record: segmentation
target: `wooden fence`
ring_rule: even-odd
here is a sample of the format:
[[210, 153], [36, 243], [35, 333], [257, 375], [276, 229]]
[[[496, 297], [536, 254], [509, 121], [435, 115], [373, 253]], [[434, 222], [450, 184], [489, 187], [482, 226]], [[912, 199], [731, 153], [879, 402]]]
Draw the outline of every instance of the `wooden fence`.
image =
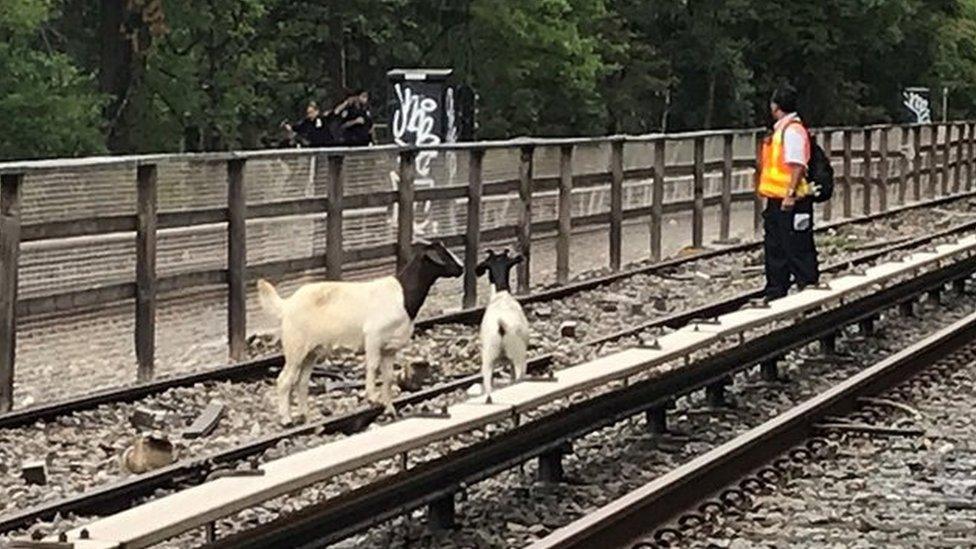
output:
[[[327, 279], [342, 279], [344, 264], [395, 257], [398, 267], [408, 260], [414, 235], [414, 205], [419, 202], [466, 199], [467, 220], [463, 232], [437, 236], [450, 247], [464, 246], [463, 307], [473, 307], [478, 299], [474, 268], [481, 243], [513, 238], [527, 260], [517, 269], [517, 290], [529, 291], [533, 234], [556, 233], [556, 277], [558, 284], [568, 282], [572, 228], [594, 225], [609, 225], [609, 268], [619, 271], [622, 261], [622, 229], [625, 219], [648, 218], [650, 223], [649, 258], [662, 259], [662, 218], [669, 212], [691, 211], [693, 247], [703, 247], [705, 208], [719, 206], [719, 239], [729, 239], [733, 202], [752, 202], [754, 229], [761, 225], [761, 201], [750, 191], [733, 191], [733, 170], [756, 168], [755, 156], [735, 157], [733, 139], [744, 136], [760, 145], [763, 134], [758, 129], [576, 139], [534, 139], [440, 145], [422, 149], [393, 147], [347, 148], [139, 156], [0, 163], [0, 412], [11, 409], [18, 316], [60, 312], [135, 299], [135, 348], [140, 381], [154, 376], [156, 306], [158, 294], [208, 285], [227, 286], [227, 334], [230, 359], [242, 360], [246, 349], [246, 285], [254, 279], [324, 268]], [[833, 161], [840, 161], [835, 199], [821, 207], [821, 214], [829, 220], [837, 207], [845, 218], [853, 216], [854, 187], [861, 186], [861, 214], [871, 213], [874, 192], [881, 211], [894, 204], [954, 193], [972, 186], [976, 124], [967, 120], [940, 124], [819, 129], [814, 132]], [[134, 281], [18, 299], [18, 259], [23, 242], [132, 231], [136, 233], [136, 275]], [[71, 220], [21, 223], [21, 198], [26, 174], [63, 168], [122, 163], [135, 164], [136, 215], [103, 215]], [[246, 257], [246, 222], [257, 218], [326, 213], [326, 253], [322, 256], [248, 264]], [[328, 166], [326, 196], [247, 204], [244, 182], [249, 162], [273, 156], [314, 156]], [[166, 212], [157, 212], [157, 167], [168, 160], [184, 158], [226, 164], [226, 202], [225, 206]], [[158, 232], [162, 229], [226, 223], [227, 267], [159, 276], [156, 267]], [[343, 249], [343, 214], [359, 209], [398, 206], [396, 242], [353, 250]], [[346, 160], [352, 156], [381, 152], [398, 155], [398, 189], [351, 195], [344, 192]], [[468, 184], [438, 188], [415, 188], [415, 161], [418, 154], [430, 150], [467, 153]], [[517, 224], [483, 229], [480, 214], [485, 197], [517, 193]], [[573, 217], [570, 203], [573, 189], [610, 184], [610, 212]], [[495, 149], [518, 150], [518, 178], [484, 183], [482, 163], [486, 152]], [[575, 174], [572, 159], [578, 148], [592, 145], [610, 146], [609, 162], [604, 173]], [[624, 209], [624, 181], [643, 178], [653, 181], [650, 205]], [[558, 213], [555, 220], [533, 220], [533, 196], [546, 191], [558, 192]], [[557, 177], [534, 176], [535, 153], [543, 148], [559, 149], [559, 169]], [[691, 176], [691, 198], [664, 203], [665, 176]], [[667, 165], [665, 145], [677, 141], [693, 142], [693, 162]], [[624, 169], [625, 147], [652, 146], [653, 153], [643, 167]], [[707, 138], [722, 139], [722, 159], [705, 161], [705, 143]], [[720, 194], [705, 196], [705, 172], [720, 173]], [[862, 176], [855, 176], [851, 166], [857, 157], [863, 164]], [[894, 151], [890, 142], [893, 133], [901, 136]], [[859, 150], [852, 147], [856, 137], [864, 144]], [[930, 138], [923, 144], [923, 130]]]

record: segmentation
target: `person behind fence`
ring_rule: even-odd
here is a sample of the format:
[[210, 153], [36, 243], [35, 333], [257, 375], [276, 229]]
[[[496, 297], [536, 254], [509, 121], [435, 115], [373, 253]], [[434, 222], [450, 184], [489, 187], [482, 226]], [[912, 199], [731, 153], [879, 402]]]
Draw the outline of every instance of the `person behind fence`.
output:
[[335, 110], [339, 114], [341, 121], [342, 141], [345, 145], [354, 146], [366, 146], [372, 144], [372, 136], [373, 122], [369, 107], [369, 92], [360, 88], [352, 92], [343, 104]]
[[293, 133], [302, 145], [314, 147], [321, 147], [330, 145], [332, 141], [328, 126], [328, 122], [326, 118], [322, 116], [316, 101], [311, 101], [307, 104], [306, 111], [306, 116], [300, 121], [293, 125], [283, 122], [282, 125], [286, 130]]
[[819, 267], [813, 232], [813, 198], [806, 178], [807, 166], [811, 156], [811, 140], [807, 130], [797, 113], [797, 92], [792, 86], [782, 85], [774, 93], [770, 102], [771, 113], [775, 121], [771, 135], [766, 137], [761, 148], [761, 171], [757, 193], [767, 201], [763, 212], [765, 268], [766, 281], [765, 296], [766, 301], [785, 296], [794, 280], [801, 289], [819, 282]]

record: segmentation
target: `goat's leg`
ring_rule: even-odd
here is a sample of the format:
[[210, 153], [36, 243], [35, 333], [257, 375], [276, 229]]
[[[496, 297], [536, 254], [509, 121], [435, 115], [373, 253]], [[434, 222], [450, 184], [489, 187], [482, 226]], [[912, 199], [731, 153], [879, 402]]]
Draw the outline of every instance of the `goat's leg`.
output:
[[504, 340], [505, 353], [511, 362], [513, 367], [514, 379], [516, 381], [520, 380], [526, 375], [527, 365], [527, 345], [525, 341], [516, 337], [511, 337]]
[[380, 404], [380, 400], [376, 388], [376, 373], [380, 366], [382, 358], [381, 347], [371, 338], [367, 338], [365, 342], [366, 396], [367, 400], [376, 404]]
[[285, 363], [277, 379], [276, 386], [279, 420], [282, 425], [291, 424], [290, 402], [291, 394], [300, 376], [302, 366], [308, 350], [303, 341], [296, 341], [283, 335], [282, 345]]
[[381, 353], [380, 366], [380, 373], [382, 381], [382, 402], [386, 409], [386, 411], [395, 416], [396, 412], [393, 402], [392, 390], [395, 358], [395, 352], [389, 351], [385, 351]]
[[494, 365], [498, 357], [498, 345], [491, 343], [486, 343], [482, 345], [482, 350], [481, 354], [482, 360], [483, 395], [487, 404], [491, 403], [492, 382], [493, 370]]
[[313, 369], [312, 361], [308, 361], [302, 366], [300, 375], [295, 389], [297, 402], [300, 418], [300, 422], [304, 422], [309, 416], [309, 406], [308, 401], [310, 380]]

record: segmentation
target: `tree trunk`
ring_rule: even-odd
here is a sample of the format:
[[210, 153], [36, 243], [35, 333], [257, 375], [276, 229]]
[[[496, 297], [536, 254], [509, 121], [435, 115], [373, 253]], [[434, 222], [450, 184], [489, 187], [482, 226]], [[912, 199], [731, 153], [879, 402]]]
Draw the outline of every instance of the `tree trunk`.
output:
[[337, 103], [345, 99], [347, 87], [344, 21], [340, 13], [334, 13], [329, 23], [329, 36], [330, 46], [325, 53], [328, 69], [330, 73], [330, 85], [329, 90], [331, 97], [329, 101], [333, 104]]
[[128, 13], [124, 0], [101, 0], [100, 26], [99, 75], [99, 90], [111, 98], [105, 109], [105, 119], [109, 122], [108, 141], [108, 148], [115, 152], [128, 152], [132, 148], [126, 114], [128, 107], [127, 95], [132, 82], [132, 49], [124, 31]]
[[714, 114], [716, 83], [717, 79], [714, 70], [710, 70], [709, 74], [708, 93], [705, 116], [703, 124], [703, 128], [707, 130], [712, 128], [712, 121]]

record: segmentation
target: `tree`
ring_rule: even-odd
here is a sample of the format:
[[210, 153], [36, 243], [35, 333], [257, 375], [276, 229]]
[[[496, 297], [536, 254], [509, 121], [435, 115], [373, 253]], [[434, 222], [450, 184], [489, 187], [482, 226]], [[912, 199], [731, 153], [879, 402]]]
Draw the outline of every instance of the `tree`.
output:
[[102, 99], [95, 90], [93, 77], [79, 70], [66, 55], [54, 49], [50, 44], [45, 26], [58, 15], [51, 0], [7, 0], [0, 14], [0, 117], [4, 122], [0, 138], [0, 158], [35, 158], [55, 156], [70, 156], [99, 152], [104, 149], [100, 113]]

